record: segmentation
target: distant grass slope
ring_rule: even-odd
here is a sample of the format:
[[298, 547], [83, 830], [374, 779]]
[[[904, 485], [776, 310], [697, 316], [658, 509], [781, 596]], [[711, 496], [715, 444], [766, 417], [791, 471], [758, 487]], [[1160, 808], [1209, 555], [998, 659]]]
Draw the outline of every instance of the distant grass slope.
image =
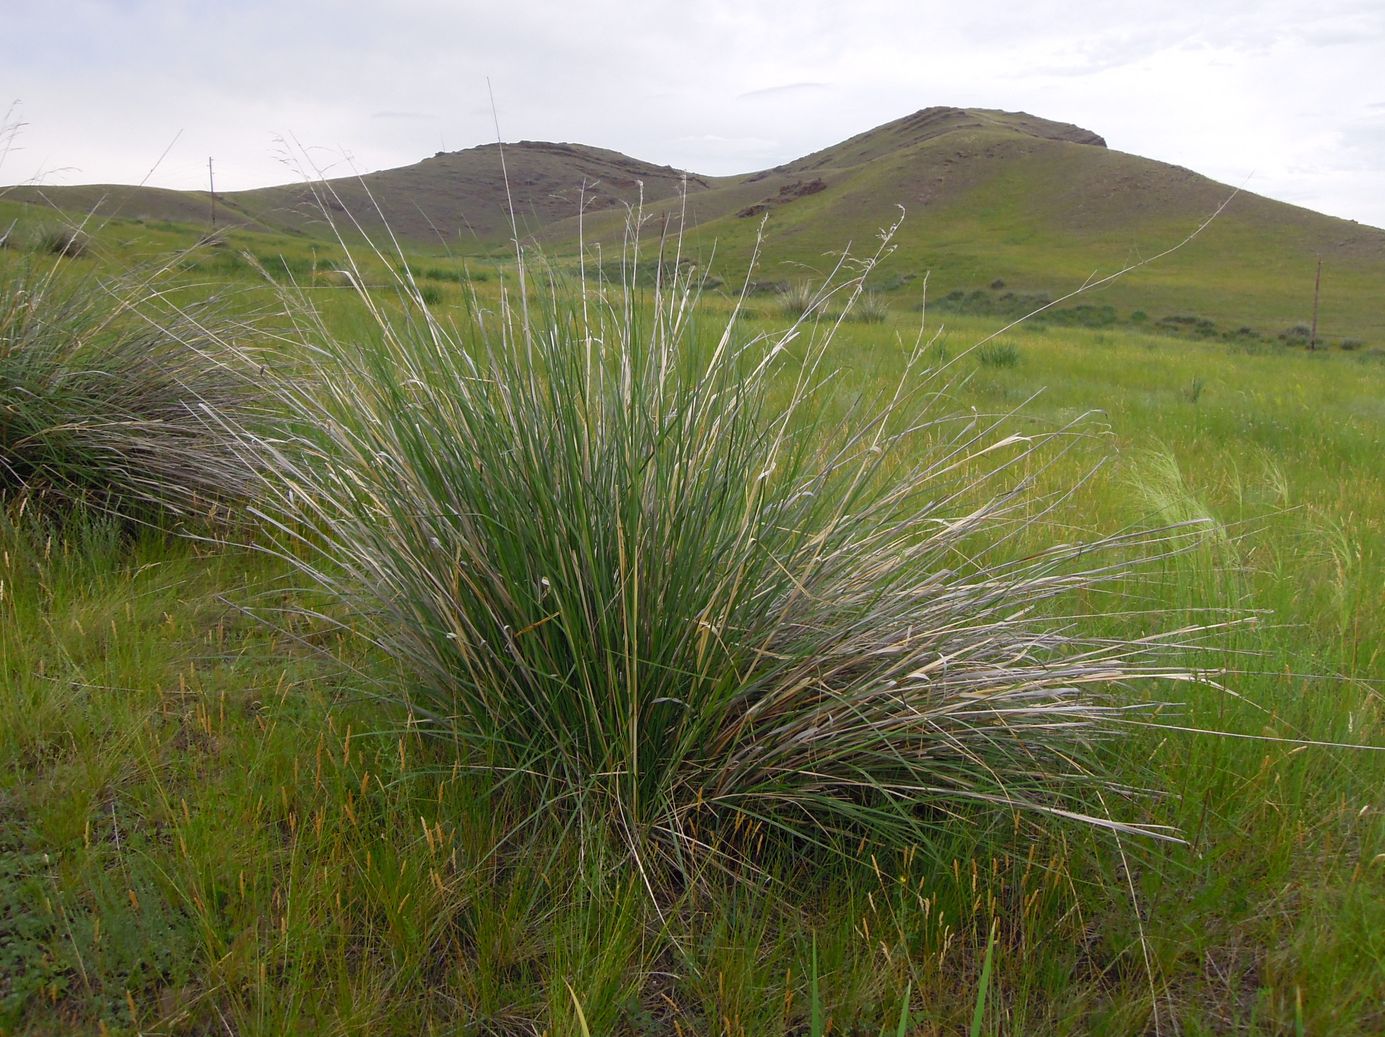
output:
[[[370, 173], [305, 182], [216, 195], [221, 223], [317, 237], [330, 236], [326, 215], [350, 233], [352, 219], [369, 235], [388, 229], [402, 241], [469, 251], [501, 247], [513, 237], [509, 203], [513, 200], [516, 224], [521, 234], [531, 234], [582, 209], [593, 211], [614, 208], [623, 214], [625, 202], [656, 201], [679, 193], [684, 173], [633, 159], [616, 152], [574, 144], [521, 142], [503, 147], [493, 144], [437, 155], [406, 167]], [[9, 196], [18, 200], [49, 203], [69, 212], [205, 223], [210, 220], [208, 193], [103, 186], [62, 188], [14, 188]], [[707, 179], [689, 174], [692, 190], [707, 185]]]
[[[610, 248], [624, 232], [627, 207], [639, 204], [654, 223], [683, 218], [692, 229], [683, 252], [715, 264], [717, 275], [731, 281], [743, 276], [763, 225], [767, 244], [755, 279], [768, 285], [815, 279], [831, 267], [845, 242], [865, 245], [904, 208], [909, 216], [875, 277], [896, 308], [920, 304], [925, 273], [930, 304], [992, 288], [1020, 297], [1004, 305], [1056, 297], [1177, 243], [1226, 202], [1216, 221], [1183, 250], [1081, 300], [1122, 324], [1143, 321], [1232, 335], [1241, 327], [1269, 339], [1311, 319], [1316, 261], [1324, 263], [1320, 329], [1325, 337], [1385, 345], [1385, 314], [1376, 301], [1385, 276], [1385, 231], [1241, 192], [1179, 167], [1111, 150], [1091, 131], [1029, 115], [976, 109], [929, 108], [775, 168], [741, 176], [708, 178], [583, 145], [523, 142], [503, 148], [508, 191], [497, 144], [440, 154], [411, 166], [353, 177], [218, 195], [221, 220], [315, 239], [330, 232], [323, 211], [341, 228], [355, 220], [368, 235], [389, 229], [404, 242], [470, 256], [503, 253], [511, 236], [510, 201], [520, 235], [537, 237], [551, 253], [575, 250], [580, 240]], [[207, 220], [207, 195], [129, 188], [15, 189], [9, 196], [67, 209], [190, 222]]]
[[[1311, 319], [1316, 259], [1325, 261], [1319, 326], [1324, 335], [1385, 341], [1385, 313], [1378, 305], [1378, 287], [1385, 278], [1385, 232], [1239, 191], [1181, 168], [1071, 140], [1025, 134], [1001, 124], [962, 121], [943, 134], [918, 135], [902, 120], [806, 160], [689, 198], [688, 207], [697, 226], [690, 240], [724, 272], [738, 272], [752, 251], [764, 218], [765, 247], [757, 278], [764, 283], [814, 279], [831, 267], [846, 241], [864, 247], [905, 208], [908, 217], [895, 239], [896, 252], [879, 266], [876, 285], [890, 290], [899, 304], [919, 304], [926, 273], [930, 302], [954, 292], [986, 289], [999, 279], [1010, 292], [1057, 297], [1178, 243], [1226, 202], [1226, 207], [1208, 228], [1179, 252], [1079, 301], [1113, 308], [1122, 323], [1139, 309], [1152, 321], [1171, 316], [1209, 319], [1228, 332], [1244, 325], [1271, 336]], [[614, 235], [615, 227], [588, 215], [585, 236]], [[548, 231], [554, 241], [575, 236], [573, 220]], [[865, 158], [851, 167], [823, 164]], [[669, 206], [654, 207], [657, 220]]]

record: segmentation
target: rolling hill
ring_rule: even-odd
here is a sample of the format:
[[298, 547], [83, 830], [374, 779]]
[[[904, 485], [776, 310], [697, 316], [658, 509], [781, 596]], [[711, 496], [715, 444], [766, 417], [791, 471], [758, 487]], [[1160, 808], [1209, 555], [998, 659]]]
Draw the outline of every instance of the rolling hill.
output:
[[[1186, 169], [1112, 150], [1092, 131], [1022, 113], [930, 107], [783, 165], [741, 176], [708, 177], [581, 144], [524, 142], [441, 153], [410, 166], [345, 178], [217, 195], [220, 218], [251, 229], [315, 237], [330, 234], [329, 221], [374, 236], [386, 225], [412, 249], [491, 256], [509, 249], [514, 228], [558, 255], [575, 250], [580, 242], [616, 246], [636, 203], [655, 228], [681, 219], [686, 231], [684, 253], [710, 260], [719, 276], [739, 281], [761, 235], [765, 243], [754, 279], [766, 287], [822, 276], [846, 247], [873, 250], [879, 229], [908, 214], [874, 278], [896, 306], [921, 303], [926, 274], [930, 305], [967, 307], [1004, 316], [1175, 246], [1220, 208], [1217, 218], [1181, 250], [1081, 299], [1090, 320], [1166, 322], [1167, 327], [1274, 335], [1310, 319], [1318, 258], [1324, 269], [1320, 321], [1324, 334], [1385, 343], [1385, 232], [1230, 188]], [[6, 197], [111, 217], [206, 222], [207, 193], [120, 187], [15, 188]]]

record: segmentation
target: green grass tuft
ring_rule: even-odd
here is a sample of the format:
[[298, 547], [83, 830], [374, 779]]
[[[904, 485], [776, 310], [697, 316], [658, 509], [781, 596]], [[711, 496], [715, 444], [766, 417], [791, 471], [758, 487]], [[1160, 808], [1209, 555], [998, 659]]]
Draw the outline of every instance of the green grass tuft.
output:
[[230, 339], [245, 347], [245, 328], [217, 302], [179, 308], [162, 269], [108, 281], [74, 276], [60, 266], [40, 266], [34, 258], [0, 254], [0, 497], [12, 501], [23, 499], [64, 507], [79, 503], [135, 520], [164, 521], [205, 515], [252, 495], [258, 483], [226, 420], [246, 423], [257, 395], [252, 379], [222, 346]]
[[888, 303], [883, 296], [875, 292], [864, 292], [850, 309], [849, 314], [852, 319], [863, 323], [876, 324], [885, 322], [889, 318], [890, 310]]
[[[1147, 544], [1137, 535], [1013, 556], [1010, 547], [1049, 507], [1028, 477], [1082, 434], [1070, 424], [1027, 436], [1008, 433], [1004, 419], [962, 419], [930, 408], [938, 398], [919, 347], [881, 403], [835, 420], [822, 361], [833, 332], [826, 322], [797, 321], [783, 334], [742, 338], [734, 317], [708, 335], [700, 328], [697, 284], [657, 275], [648, 298], [637, 291], [638, 249], [630, 245], [627, 282], [527, 290], [523, 280], [494, 312], [474, 306], [457, 328], [436, 321], [418, 294], [404, 311], [365, 296], [376, 322], [363, 337], [342, 338], [320, 324], [307, 326], [322, 388], [279, 387], [294, 430], [284, 441], [264, 444], [274, 467], [267, 517], [302, 564], [409, 673], [393, 691], [414, 717], [457, 743], [461, 761], [528, 789], [535, 803], [668, 862], [757, 852], [766, 835], [837, 847], [862, 835], [907, 844], [960, 810], [997, 808], [1109, 823], [1087, 813], [1081, 789], [1101, 779], [1083, 761], [1106, 720], [1132, 708], [1123, 689], [1148, 677], [1176, 675], [1158, 634], [1133, 642], [1086, 638], [1062, 618], [1068, 599], [1127, 576]], [[859, 278], [835, 289], [848, 303], [861, 293]]]
[[1020, 354], [1017, 346], [1009, 342], [991, 342], [979, 347], [976, 351], [976, 358], [981, 365], [996, 368], [1012, 368], [1018, 366], [1020, 359]]
[[82, 229], [64, 226], [50, 228], [40, 233], [35, 244], [36, 250], [57, 256], [68, 258], [79, 258], [88, 254], [91, 245], [89, 236]]
[[790, 321], [796, 321], [822, 306], [823, 296], [819, 293], [818, 286], [803, 282], [798, 282], [783, 288], [778, 294], [778, 308], [782, 317]]

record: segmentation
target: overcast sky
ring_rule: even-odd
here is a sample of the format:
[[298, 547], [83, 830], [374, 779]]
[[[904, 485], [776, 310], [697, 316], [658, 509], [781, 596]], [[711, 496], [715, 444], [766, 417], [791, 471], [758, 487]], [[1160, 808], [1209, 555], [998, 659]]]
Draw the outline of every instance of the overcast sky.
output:
[[1117, 149], [1179, 165], [1274, 198], [1385, 228], [1385, 0], [1239, 0], [977, 3], [888, 0], [623, 0], [336, 0], [3, 0], [4, 59], [0, 64], [0, 117], [13, 100], [8, 148], [0, 134], [0, 183], [147, 183], [176, 188], [206, 188], [208, 156], [213, 156], [219, 192], [297, 180], [300, 171], [284, 162], [283, 140], [297, 141], [331, 175], [393, 167], [496, 139], [488, 80], [503, 140], [564, 140], [611, 148], [641, 159], [709, 174], [748, 172], [784, 161], [933, 104], [1018, 110], [1091, 128]]

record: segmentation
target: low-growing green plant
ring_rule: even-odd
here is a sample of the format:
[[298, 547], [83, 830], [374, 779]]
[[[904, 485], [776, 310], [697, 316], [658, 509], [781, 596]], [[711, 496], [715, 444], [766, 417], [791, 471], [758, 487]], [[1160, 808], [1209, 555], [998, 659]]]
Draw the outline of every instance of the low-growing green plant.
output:
[[41, 232], [36, 241], [36, 247], [39, 251], [67, 258], [78, 258], [86, 255], [90, 248], [90, 239], [86, 232], [79, 228], [63, 226], [49, 228]]
[[976, 351], [977, 361], [984, 366], [999, 368], [1012, 368], [1018, 365], [1020, 358], [1018, 347], [1014, 343], [1004, 342], [989, 342], [979, 347]]
[[821, 306], [823, 301], [818, 286], [805, 282], [797, 282], [782, 289], [778, 294], [779, 309], [782, 316], [787, 320], [796, 321]]
[[850, 317], [854, 320], [864, 323], [882, 323], [888, 319], [890, 312], [889, 304], [882, 295], [874, 292], [864, 292], [855, 302], [849, 312]]
[[1205, 339], [1218, 337], [1218, 328], [1214, 321], [1193, 314], [1176, 314], [1163, 317], [1153, 323], [1155, 329], [1169, 334], [1192, 336]]
[[267, 278], [282, 284], [299, 285], [309, 283], [321, 270], [331, 270], [338, 265], [336, 261], [328, 256], [308, 255], [294, 255], [267, 252], [243, 259], [254, 266]]
[[59, 265], [42, 266], [32, 257], [0, 256], [0, 497], [69, 504], [78, 502], [131, 519], [150, 521], [206, 515], [220, 505], [245, 500], [259, 484], [227, 421], [246, 424], [258, 393], [248, 373], [224, 346], [230, 340], [245, 348], [245, 326], [215, 301], [183, 308], [173, 302], [164, 267], [121, 281], [72, 276]]
[[781, 334], [740, 337], [734, 315], [708, 337], [697, 329], [698, 285], [685, 277], [656, 277], [646, 298], [638, 282], [528, 285], [525, 265], [498, 312], [474, 306], [455, 326], [437, 321], [418, 297], [406, 311], [364, 295], [376, 322], [367, 338], [343, 340], [304, 309], [299, 330], [318, 366], [316, 386], [279, 385], [292, 424], [286, 437], [260, 443], [272, 470], [265, 516], [312, 582], [339, 598], [353, 625], [403, 662], [407, 677], [388, 690], [423, 728], [455, 741], [460, 762], [527, 789], [534, 809], [618, 839], [652, 882], [657, 865], [752, 857], [767, 837], [854, 848], [859, 837], [917, 841], [958, 811], [996, 809], [1125, 827], [1090, 810], [1083, 791], [1102, 780], [1087, 750], [1113, 719], [1140, 707], [1126, 692], [1143, 679], [1183, 676], [1157, 632], [1132, 641], [1089, 636], [1071, 623], [1071, 595], [1096, 595], [1136, 567], [1149, 539], [1136, 534], [1015, 554], [1011, 546], [1049, 509], [1031, 479], [1081, 434], [1073, 425], [1019, 436], [1004, 421], [939, 412], [922, 342], [882, 401], [831, 422], [823, 359], [832, 327], [802, 317]]

